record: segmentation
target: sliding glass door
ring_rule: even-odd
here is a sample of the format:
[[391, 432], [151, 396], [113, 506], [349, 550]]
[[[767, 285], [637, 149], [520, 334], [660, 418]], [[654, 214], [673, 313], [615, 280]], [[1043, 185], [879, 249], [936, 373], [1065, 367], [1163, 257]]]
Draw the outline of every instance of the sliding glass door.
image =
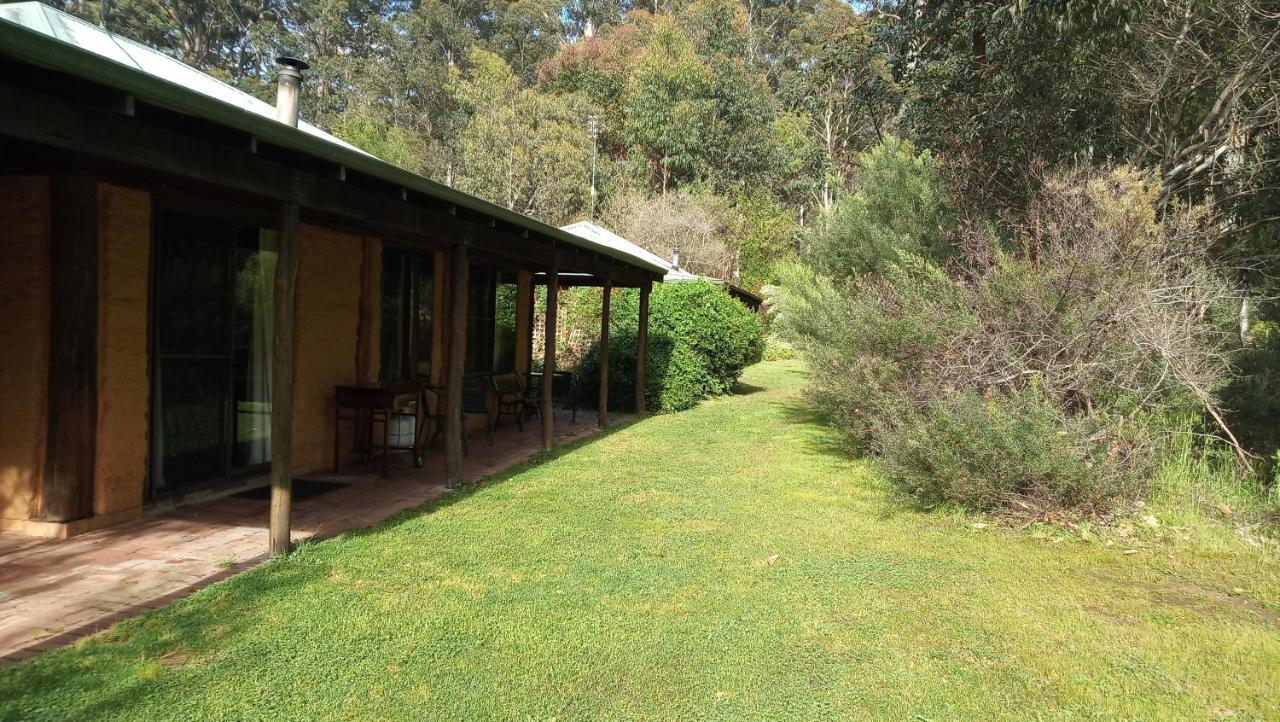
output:
[[154, 313], [152, 494], [159, 495], [225, 482], [236, 476], [265, 469], [270, 460], [270, 413], [272, 322], [272, 287], [276, 257], [277, 232], [243, 223], [168, 209], [158, 214], [156, 263], [154, 271], [153, 307]]

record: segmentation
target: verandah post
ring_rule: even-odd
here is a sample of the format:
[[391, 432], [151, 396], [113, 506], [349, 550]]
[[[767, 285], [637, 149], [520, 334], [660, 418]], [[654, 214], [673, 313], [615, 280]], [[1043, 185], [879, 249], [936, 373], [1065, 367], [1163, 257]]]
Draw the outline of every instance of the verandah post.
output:
[[608, 416], [609, 368], [609, 333], [612, 281], [606, 279], [603, 286], [602, 295], [601, 327], [599, 343], [599, 385], [598, 422], [600, 429], [608, 428], [609, 422]]
[[547, 275], [547, 286], [544, 343], [544, 359], [542, 377], [541, 402], [541, 412], [542, 450], [551, 450], [555, 445], [555, 438], [553, 408], [553, 397], [554, 375], [556, 364], [556, 324], [558, 309], [558, 292], [559, 288], [558, 269], [558, 259], [554, 259]]
[[647, 342], [649, 314], [649, 302], [652, 283], [647, 281], [640, 287], [637, 339], [635, 385], [635, 400], [636, 414], [641, 415], [647, 414], [646, 398]]
[[274, 280], [273, 313], [274, 333], [272, 352], [271, 463], [270, 469], [271, 497], [269, 519], [269, 550], [272, 557], [287, 553], [291, 550], [291, 439], [293, 394], [295, 293], [300, 233], [299, 204], [287, 202], [282, 209], [277, 261]]
[[468, 297], [468, 265], [466, 245], [457, 245], [449, 253], [448, 287], [449, 291], [449, 335], [446, 386], [446, 487], [457, 488], [462, 484], [463, 429], [462, 398], [463, 377], [465, 370], [467, 301]]

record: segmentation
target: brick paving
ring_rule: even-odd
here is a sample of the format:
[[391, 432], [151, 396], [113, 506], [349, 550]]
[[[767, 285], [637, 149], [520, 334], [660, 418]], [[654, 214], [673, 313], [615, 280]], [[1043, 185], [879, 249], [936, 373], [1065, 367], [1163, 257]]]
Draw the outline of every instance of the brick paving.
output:
[[[266, 559], [268, 501], [230, 496], [149, 515], [138, 521], [99, 530], [65, 540], [48, 540], [0, 532], [0, 665], [17, 662], [106, 629], [145, 610], [160, 608], [201, 588], [259, 564]], [[394, 454], [388, 477], [379, 479], [380, 463], [343, 470], [343, 475], [311, 474], [308, 479], [350, 482], [344, 488], [293, 502], [293, 540], [334, 536], [347, 529], [365, 527], [445, 493], [443, 454], [432, 451], [423, 470], [412, 470], [406, 453]], [[471, 482], [529, 458], [540, 446], [536, 419], [522, 433], [511, 427], [499, 430], [490, 446], [481, 434], [471, 434], [469, 456], [464, 463], [464, 476]], [[595, 414], [579, 412], [575, 423], [557, 413], [557, 436], [564, 441], [594, 433], [597, 427]]]

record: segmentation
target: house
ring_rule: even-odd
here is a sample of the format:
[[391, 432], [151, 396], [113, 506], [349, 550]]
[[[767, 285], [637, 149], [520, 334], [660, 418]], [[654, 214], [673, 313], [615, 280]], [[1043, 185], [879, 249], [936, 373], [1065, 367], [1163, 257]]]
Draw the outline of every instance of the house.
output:
[[759, 294], [730, 282], [718, 278], [693, 274], [680, 267], [678, 249], [673, 254], [673, 258], [669, 261], [593, 222], [584, 220], [561, 227], [561, 229], [585, 239], [614, 249], [632, 256], [667, 268], [662, 281], [671, 283], [702, 280], [723, 286], [727, 292], [754, 312], [759, 312], [764, 299]]
[[[275, 108], [156, 51], [35, 2], [0, 5], [0, 285], [0, 335], [6, 347], [0, 358], [0, 529], [62, 537], [136, 518], [154, 506], [271, 483], [271, 551], [288, 549], [291, 479], [355, 456], [360, 422], [340, 418], [338, 386], [379, 394], [431, 385], [444, 432], [449, 482], [460, 480], [464, 390], [493, 372], [509, 371], [529, 380], [534, 323], [554, 339], [555, 307], [562, 278], [579, 285], [648, 289], [668, 271], [666, 265], [566, 232], [390, 165], [297, 118], [298, 93], [305, 92], [305, 62], [282, 58]], [[555, 443], [549, 383], [540, 398], [543, 446]], [[515, 327], [495, 324], [497, 298], [516, 298]], [[533, 297], [537, 283], [546, 284], [550, 314], [535, 320]], [[546, 344], [544, 368], [555, 369], [555, 344]], [[607, 393], [602, 393], [601, 423], [607, 423]]]

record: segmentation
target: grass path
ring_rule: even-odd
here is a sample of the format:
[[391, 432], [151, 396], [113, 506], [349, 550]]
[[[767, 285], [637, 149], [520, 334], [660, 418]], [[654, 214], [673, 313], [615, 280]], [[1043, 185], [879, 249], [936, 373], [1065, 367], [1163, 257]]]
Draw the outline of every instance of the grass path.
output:
[[1247, 551], [1162, 548], [1131, 555], [1094, 543], [1049, 541], [1022, 531], [972, 527], [973, 519], [915, 510], [889, 496], [867, 465], [830, 451], [828, 434], [805, 416], [798, 365], [766, 362], [747, 373], [745, 394], [713, 401], [684, 414], [652, 418], [362, 532], [307, 546], [292, 556], [231, 579], [101, 637], [0, 672], [0, 719], [323, 719], [880, 718], [893, 720], [1280, 717], [1280, 581], [1275, 560]]

